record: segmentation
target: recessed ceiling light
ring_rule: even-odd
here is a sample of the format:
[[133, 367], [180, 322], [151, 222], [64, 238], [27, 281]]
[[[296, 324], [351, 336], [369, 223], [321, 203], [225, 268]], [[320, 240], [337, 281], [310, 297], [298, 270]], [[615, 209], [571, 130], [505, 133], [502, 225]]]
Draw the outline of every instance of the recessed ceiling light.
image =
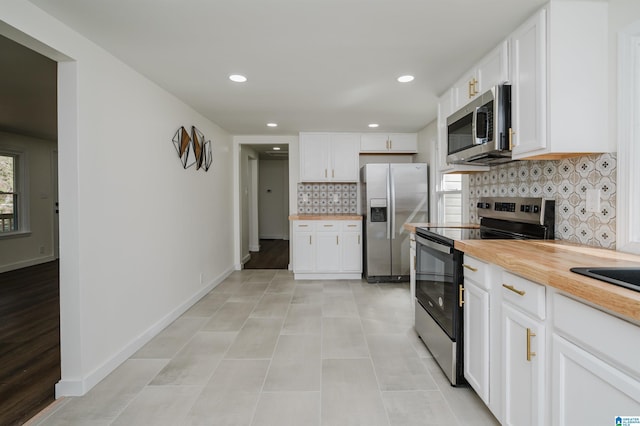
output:
[[279, 125], [276, 123], [267, 123], [267, 126], [270, 127], [276, 127]]
[[375, 123], [372, 123], [367, 126], [371, 128], [375, 128], [379, 127], [379, 124]]
[[247, 79], [244, 75], [234, 74], [233, 74], [229, 76], [229, 78], [230, 80], [236, 82], [246, 82], [247, 80]]
[[410, 82], [414, 80], [414, 76], [410, 75], [404, 75], [397, 78], [398, 83], [399, 82], [404, 83]]
[[281, 148], [276, 146], [277, 147], [273, 147], [274, 152], [275, 151], [277, 151], [281, 150]]

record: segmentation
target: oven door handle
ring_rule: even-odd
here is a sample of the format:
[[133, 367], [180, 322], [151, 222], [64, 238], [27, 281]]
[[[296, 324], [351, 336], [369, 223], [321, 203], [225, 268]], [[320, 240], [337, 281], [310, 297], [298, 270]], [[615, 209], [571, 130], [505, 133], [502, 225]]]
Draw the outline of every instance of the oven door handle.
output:
[[427, 247], [440, 252], [447, 254], [451, 254], [453, 248], [430, 240], [428, 240], [417, 235], [416, 236], [416, 243]]

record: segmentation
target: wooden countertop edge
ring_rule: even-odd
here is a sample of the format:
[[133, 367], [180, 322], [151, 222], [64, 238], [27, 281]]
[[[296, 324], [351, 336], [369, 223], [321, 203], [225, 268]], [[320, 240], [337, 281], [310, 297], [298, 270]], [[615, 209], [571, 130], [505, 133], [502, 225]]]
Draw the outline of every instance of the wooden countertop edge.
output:
[[[498, 265], [508, 271], [540, 284], [547, 285], [603, 308], [609, 311], [640, 322], [640, 293], [571, 272], [569, 268], [573, 267], [624, 266], [640, 266], [640, 256], [600, 249], [559, 242], [510, 241], [500, 240], [468, 240], [455, 242], [455, 248], [481, 260]], [[517, 252], [518, 246], [521, 250], [527, 247], [526, 256], [511, 253]], [[555, 260], [553, 254], [559, 255]]]
[[362, 220], [362, 215], [291, 215], [287, 218], [290, 220]]

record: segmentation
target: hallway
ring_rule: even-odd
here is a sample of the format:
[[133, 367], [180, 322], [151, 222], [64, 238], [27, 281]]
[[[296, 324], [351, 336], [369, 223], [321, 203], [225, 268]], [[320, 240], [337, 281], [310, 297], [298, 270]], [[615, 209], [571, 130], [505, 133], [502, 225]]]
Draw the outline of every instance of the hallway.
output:
[[452, 388], [413, 330], [407, 284], [369, 284], [363, 281], [295, 281], [289, 271], [243, 270], [234, 273], [83, 397], [64, 399], [32, 423], [39, 425], [255, 425], [386, 425], [492, 425], [497, 424], [482, 402], [470, 388]]
[[260, 239], [260, 252], [251, 252], [251, 257], [249, 261], [244, 264], [244, 269], [288, 269], [289, 259], [289, 240], [279, 239]]

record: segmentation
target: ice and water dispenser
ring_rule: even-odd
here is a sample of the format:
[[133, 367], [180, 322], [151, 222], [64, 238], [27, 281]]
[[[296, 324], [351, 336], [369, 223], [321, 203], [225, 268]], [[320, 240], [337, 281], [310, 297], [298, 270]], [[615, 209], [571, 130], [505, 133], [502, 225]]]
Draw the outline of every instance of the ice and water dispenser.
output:
[[370, 199], [370, 222], [387, 222], [387, 199]]

